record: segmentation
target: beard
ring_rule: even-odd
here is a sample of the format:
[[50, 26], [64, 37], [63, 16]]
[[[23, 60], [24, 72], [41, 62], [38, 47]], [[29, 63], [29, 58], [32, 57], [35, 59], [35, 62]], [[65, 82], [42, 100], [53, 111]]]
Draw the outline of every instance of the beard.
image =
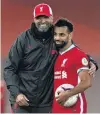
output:
[[63, 41], [61, 42], [63, 43], [57, 44], [55, 40], [55, 44], [57, 49], [59, 49], [64, 48], [67, 44], [69, 42]]
[[47, 32], [52, 25], [51, 23], [47, 23], [41, 24], [42, 23], [37, 23], [35, 24], [39, 32]]

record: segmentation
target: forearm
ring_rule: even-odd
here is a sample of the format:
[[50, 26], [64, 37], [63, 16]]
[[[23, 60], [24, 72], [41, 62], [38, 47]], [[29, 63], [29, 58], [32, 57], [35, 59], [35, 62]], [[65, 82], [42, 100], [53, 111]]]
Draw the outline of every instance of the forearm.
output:
[[7, 87], [7, 88], [12, 96], [16, 96], [19, 92], [19, 85], [20, 79], [17, 73], [16, 74], [16, 70], [13, 66], [13, 63], [12, 65], [9, 59], [6, 61], [6, 63], [4, 67], [4, 79], [6, 83]]
[[77, 86], [69, 91], [69, 96], [72, 96], [83, 92], [90, 87], [91, 87], [91, 84], [89, 83], [84, 82], [86, 81], [81, 81]]
[[[18, 76], [15, 74], [14, 73], [11, 73], [11, 71], [10, 71], [10, 74], [9, 71], [6, 72], [6, 70], [4, 74], [4, 80], [5, 80], [7, 87], [7, 88], [9, 91], [11, 95], [15, 97], [19, 93], [19, 79]], [[12, 75], [13, 74], [13, 75]]]
[[20, 92], [19, 93], [19, 88], [15, 86], [9, 86], [8, 89], [11, 95], [15, 97], [16, 99], [16, 97]]

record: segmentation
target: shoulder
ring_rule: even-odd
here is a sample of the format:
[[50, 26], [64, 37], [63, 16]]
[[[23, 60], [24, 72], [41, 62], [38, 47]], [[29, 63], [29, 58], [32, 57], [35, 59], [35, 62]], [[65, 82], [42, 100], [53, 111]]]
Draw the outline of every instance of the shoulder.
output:
[[74, 59], [74, 60], [76, 64], [80, 63], [84, 65], [84, 66], [88, 65], [89, 61], [88, 57], [85, 52], [84, 52], [80, 49], [77, 47], [75, 47], [75, 51], [74, 56], [75, 54]]
[[88, 57], [86, 53], [79, 48], [77, 47], [75, 47], [75, 53], [77, 54], [75, 54], [77, 58], [80, 57], [85, 57], [83, 56]]
[[24, 41], [25, 40], [27, 35], [28, 35], [29, 31], [29, 29], [26, 30], [22, 32], [17, 36], [17, 40], [20, 41]]

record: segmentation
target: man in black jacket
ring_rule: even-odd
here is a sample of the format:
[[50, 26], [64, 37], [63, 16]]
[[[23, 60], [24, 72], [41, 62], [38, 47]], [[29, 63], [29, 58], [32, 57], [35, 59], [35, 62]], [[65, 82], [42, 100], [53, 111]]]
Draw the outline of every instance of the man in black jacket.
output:
[[[58, 53], [57, 54], [56, 48], [53, 41], [53, 17], [52, 10], [49, 5], [45, 4], [38, 4], [34, 9], [33, 16], [34, 14], [34, 21], [31, 26], [31, 28], [27, 30], [20, 35], [18, 37], [15, 42], [12, 46], [9, 52], [7, 60], [5, 64], [4, 71], [4, 78], [6, 82], [7, 87], [10, 92], [10, 100], [12, 108], [14, 113], [46, 113], [51, 112], [51, 108], [53, 99], [53, 80], [54, 76], [53, 74], [54, 70], [53, 69], [56, 57], [57, 57]], [[92, 64], [92, 68], [95, 69], [91, 71], [95, 71], [97, 65], [96, 64], [93, 59]]]

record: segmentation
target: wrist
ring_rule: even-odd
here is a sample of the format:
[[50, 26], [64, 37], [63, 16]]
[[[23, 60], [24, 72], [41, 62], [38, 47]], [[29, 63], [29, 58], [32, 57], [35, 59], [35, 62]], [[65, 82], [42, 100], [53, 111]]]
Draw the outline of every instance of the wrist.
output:
[[10, 85], [12, 86], [8, 86], [10, 87], [8, 88], [10, 92], [11, 96], [13, 96], [15, 99], [16, 97], [19, 93], [19, 90], [17, 86]]
[[68, 98], [72, 96], [71, 91], [69, 90], [67, 91], [65, 92], [67, 93], [65, 93], [67, 97]]
[[68, 97], [74, 96], [73, 95], [73, 94], [72, 90], [68, 90]]
[[18, 93], [17, 95], [16, 93], [15, 99], [18, 97], [16, 96], [23, 95], [22, 93]]

